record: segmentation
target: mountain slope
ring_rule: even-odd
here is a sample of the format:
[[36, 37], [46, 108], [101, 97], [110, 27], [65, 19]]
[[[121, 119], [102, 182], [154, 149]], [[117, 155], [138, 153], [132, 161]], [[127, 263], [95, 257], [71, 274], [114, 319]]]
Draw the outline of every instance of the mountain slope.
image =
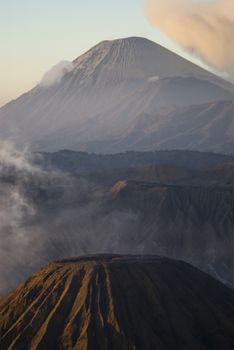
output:
[[[233, 98], [234, 89], [231, 85], [158, 45], [148, 40], [141, 38], [129, 38], [102, 42], [80, 57], [73, 61], [73, 68], [66, 72], [59, 82], [48, 86], [40, 85], [0, 109], [0, 137], [13, 140], [16, 144], [31, 144], [34, 150], [54, 150], [65, 149], [86, 150], [103, 152], [114, 151], [129, 149], [128, 144], [135, 149], [134, 144], [131, 144], [131, 131], [141, 116], [159, 114], [158, 129], [163, 128], [168, 120], [166, 116], [181, 107], [200, 104], [222, 100], [229, 100]], [[140, 127], [141, 131], [148, 125], [143, 123]], [[127, 144], [123, 143], [125, 138], [129, 139]], [[155, 147], [155, 141], [150, 149]]]
[[172, 186], [160, 184], [131, 181], [120, 181], [112, 188], [112, 196], [108, 207], [118, 209], [123, 212], [130, 211], [138, 215], [138, 225], [134, 232], [128, 235], [123, 236], [119, 247], [125, 247], [126, 251], [142, 254], [156, 254], [183, 260], [189, 262], [205, 271], [209, 272], [221, 280], [234, 284], [233, 274], [234, 270], [234, 262], [233, 258], [234, 240], [233, 232], [234, 222], [234, 211], [233, 188], [218, 187], [180, 186]]
[[228, 350], [234, 348], [234, 292], [207, 275], [184, 263], [157, 257], [97, 256], [52, 263], [34, 275], [26, 282], [0, 300], [0, 343], [1, 349], [19, 350], [24, 349], [43, 349], [110, 350], [154, 350], [197, 349]]
[[109, 149], [116, 149], [120, 151], [124, 150], [143, 150], [145, 151], [155, 149], [177, 149], [212, 150], [216, 152], [233, 153], [234, 147], [234, 100], [228, 101], [221, 101], [197, 106], [193, 106], [178, 108], [168, 113], [163, 114], [143, 115], [138, 117], [132, 125], [127, 136], [117, 142], [109, 142]]
[[33, 173], [14, 171], [8, 168], [2, 172], [0, 177], [1, 205], [0, 209], [2, 218], [0, 234], [0, 294], [15, 286], [48, 261], [82, 254], [105, 253], [140, 254], [157, 254], [187, 261], [227, 283], [234, 285], [234, 260], [233, 256], [234, 242], [234, 196], [233, 157], [208, 153], [181, 151], [142, 153], [131, 152], [113, 155], [100, 155], [62, 151], [54, 154], [45, 154], [45, 159], [39, 158], [42, 171]]

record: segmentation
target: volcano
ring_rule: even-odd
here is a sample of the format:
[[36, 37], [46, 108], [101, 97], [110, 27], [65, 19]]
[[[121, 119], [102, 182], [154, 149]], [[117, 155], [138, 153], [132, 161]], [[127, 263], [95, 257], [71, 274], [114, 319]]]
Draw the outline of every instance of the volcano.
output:
[[110, 350], [201, 349], [228, 350], [234, 348], [234, 292], [209, 276], [185, 263], [155, 256], [136, 256], [100, 255], [53, 262], [36, 273], [23, 284], [1, 299], [0, 304], [0, 349], [22, 350], [29, 349], [43, 349]]
[[[35, 88], [0, 109], [0, 138], [10, 140], [19, 146], [27, 144], [35, 151], [56, 151], [62, 149], [108, 153], [122, 152], [128, 150], [153, 150], [167, 147], [168, 138], [171, 145], [181, 148], [216, 149], [213, 140], [220, 129], [221, 119], [217, 126], [210, 128], [212, 136], [210, 143], [205, 134], [210, 123], [196, 117], [202, 111], [209, 107], [202, 105], [233, 99], [234, 87], [230, 84], [177, 55], [149, 40], [142, 38], [128, 38], [101, 42], [87, 52], [70, 63], [63, 62], [51, 70]], [[196, 135], [190, 134], [198, 129], [207, 142], [203, 144], [197, 144]], [[178, 139], [182, 133], [182, 144], [173, 142], [173, 138]], [[183, 109], [198, 106], [200, 110], [190, 111]], [[229, 141], [232, 145], [232, 131], [229, 127]], [[217, 109], [214, 116], [220, 115]], [[229, 119], [227, 127], [232, 123]], [[179, 117], [182, 113], [181, 123]], [[188, 117], [184, 118], [185, 112]]]

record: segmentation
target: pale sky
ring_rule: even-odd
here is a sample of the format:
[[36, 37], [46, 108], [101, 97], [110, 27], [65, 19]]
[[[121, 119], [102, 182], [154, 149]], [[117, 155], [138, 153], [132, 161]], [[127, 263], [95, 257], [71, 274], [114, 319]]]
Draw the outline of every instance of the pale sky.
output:
[[26, 92], [38, 83], [45, 72], [57, 63], [63, 60], [72, 60], [102, 40], [133, 36], [141, 36], [146, 37], [181, 54], [182, 52], [149, 24], [144, 14], [144, 0], [43, 0], [0, 0], [0, 106]]

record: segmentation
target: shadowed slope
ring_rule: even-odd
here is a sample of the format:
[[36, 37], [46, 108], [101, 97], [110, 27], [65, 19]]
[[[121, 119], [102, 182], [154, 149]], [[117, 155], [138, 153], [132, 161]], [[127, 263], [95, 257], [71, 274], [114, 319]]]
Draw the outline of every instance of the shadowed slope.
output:
[[[234, 280], [233, 276], [234, 266], [233, 254], [234, 242], [233, 232], [234, 222], [234, 203], [233, 199], [234, 192], [232, 187], [211, 187], [188, 186], [184, 185], [180, 186], [152, 183], [132, 181], [123, 181], [116, 183], [112, 190], [112, 200], [109, 204], [120, 210], [129, 210], [140, 215], [138, 230], [134, 232], [134, 241], [131, 236], [128, 242], [125, 241], [125, 246], [131, 247], [131, 252], [135, 252], [145, 254], [155, 254], [177, 259], [181, 259], [194, 265], [201, 269], [211, 273], [220, 279], [233, 284]], [[127, 236], [121, 238], [127, 240]]]
[[234, 349], [234, 292], [207, 275], [184, 263], [156, 257], [144, 257], [96, 256], [52, 263], [34, 275], [25, 283], [3, 298], [0, 302], [0, 349], [51, 349], [103, 350], [174, 349]]

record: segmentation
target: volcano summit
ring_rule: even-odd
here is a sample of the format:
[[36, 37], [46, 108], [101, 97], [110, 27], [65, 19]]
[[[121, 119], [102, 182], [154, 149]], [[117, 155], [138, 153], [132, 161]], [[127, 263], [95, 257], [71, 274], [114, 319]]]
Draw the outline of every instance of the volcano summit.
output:
[[[47, 73], [42, 82], [30, 91], [0, 109], [0, 139], [12, 140], [16, 145], [30, 145], [34, 151], [56, 151], [62, 149], [82, 150], [95, 152], [110, 153], [120, 152], [128, 150], [153, 150], [162, 148], [215, 149], [217, 145], [212, 143], [223, 119], [230, 125], [232, 121], [223, 116], [219, 107], [213, 108], [216, 113], [204, 118], [201, 124], [200, 115], [202, 111], [210, 111], [210, 104], [219, 101], [223, 102], [233, 99], [234, 87], [230, 84], [177, 55], [149, 40], [142, 38], [129, 38], [102, 42], [97, 45], [71, 63], [63, 62]], [[225, 129], [222, 135], [225, 144], [226, 138]], [[229, 131], [229, 143], [233, 141]]]
[[137, 256], [101, 255], [54, 262], [48, 265], [6, 296], [0, 300], [0, 349], [22, 350], [29, 349], [35, 349], [118, 350], [152, 350], [199, 349], [228, 350], [234, 348], [234, 295], [233, 291], [202, 272], [185, 263], [154, 256]]

